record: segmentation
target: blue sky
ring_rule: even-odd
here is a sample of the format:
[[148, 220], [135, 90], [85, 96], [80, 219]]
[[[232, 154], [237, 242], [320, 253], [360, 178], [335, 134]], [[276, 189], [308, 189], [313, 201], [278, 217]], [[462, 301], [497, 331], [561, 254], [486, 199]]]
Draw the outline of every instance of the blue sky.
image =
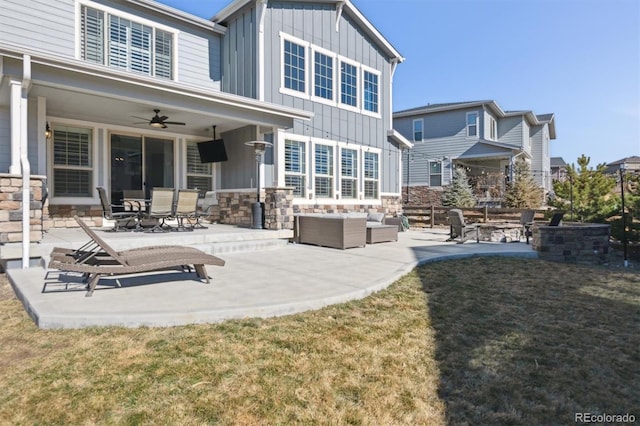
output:
[[[397, 68], [394, 80], [394, 111], [434, 103], [493, 99], [505, 110], [532, 110], [535, 114], [555, 113], [557, 138], [551, 142], [551, 155], [563, 157], [566, 162], [574, 164], [581, 153], [591, 157], [591, 165], [640, 154], [640, 0], [351, 0], [407, 60]], [[210, 18], [228, 4], [230, 0], [160, 0], [160, 2], [204, 18]]]

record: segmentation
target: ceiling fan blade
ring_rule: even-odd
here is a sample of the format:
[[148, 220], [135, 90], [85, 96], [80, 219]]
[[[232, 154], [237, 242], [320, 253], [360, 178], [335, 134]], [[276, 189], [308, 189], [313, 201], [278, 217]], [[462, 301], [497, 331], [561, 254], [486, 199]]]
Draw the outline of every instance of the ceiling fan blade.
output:
[[149, 119], [144, 117], [135, 116], [132, 116], [130, 117], [136, 118], [142, 120], [146, 120], [144, 121], [148, 123], [149, 121]]
[[155, 116], [157, 117], [153, 117], [157, 120], [161, 122], [163, 122], [169, 118], [170, 117], [165, 116], [159, 117]]
[[147, 121], [143, 121], [145, 122], [139, 122], [131, 123], [135, 125], [142, 124], [147, 124], [148, 126], [149, 122]]
[[181, 122], [177, 122], [163, 121], [163, 124], [176, 125], [186, 125], [186, 123]]

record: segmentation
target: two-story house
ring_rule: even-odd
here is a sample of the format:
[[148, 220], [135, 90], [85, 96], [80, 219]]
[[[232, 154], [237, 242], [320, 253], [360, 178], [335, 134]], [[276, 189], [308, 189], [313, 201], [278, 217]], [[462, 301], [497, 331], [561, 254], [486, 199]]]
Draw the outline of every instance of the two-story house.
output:
[[438, 190], [450, 183], [453, 175], [453, 167], [465, 167], [468, 176], [475, 186], [481, 199], [486, 191], [486, 199], [496, 198], [496, 188], [503, 189], [505, 183], [513, 178], [513, 165], [519, 157], [529, 162], [532, 175], [538, 184], [548, 192], [551, 188], [551, 177], [549, 141], [556, 138], [554, 114], [536, 115], [530, 111], [505, 111], [493, 100], [436, 104], [394, 112], [394, 128], [413, 143], [413, 148], [405, 152], [403, 159], [403, 186], [405, 191]]
[[[6, 0], [0, 10], [0, 170], [10, 177], [39, 176], [45, 183], [53, 226], [64, 226], [72, 214], [98, 218], [101, 214], [96, 186], [106, 187], [114, 202], [124, 190], [147, 190], [154, 187], [197, 188], [202, 191], [217, 190], [222, 198], [247, 197], [247, 205], [259, 181], [264, 193], [293, 192], [296, 209], [330, 209], [343, 205], [353, 209], [395, 209], [400, 207], [400, 148], [411, 144], [392, 129], [391, 84], [395, 67], [404, 59], [350, 1], [299, 1], [235, 0], [209, 21], [150, 0]], [[201, 163], [197, 143], [216, 137], [224, 140], [227, 162]], [[274, 143], [258, 172], [253, 149], [244, 143], [257, 140]], [[243, 223], [235, 208], [220, 213], [228, 223]]]

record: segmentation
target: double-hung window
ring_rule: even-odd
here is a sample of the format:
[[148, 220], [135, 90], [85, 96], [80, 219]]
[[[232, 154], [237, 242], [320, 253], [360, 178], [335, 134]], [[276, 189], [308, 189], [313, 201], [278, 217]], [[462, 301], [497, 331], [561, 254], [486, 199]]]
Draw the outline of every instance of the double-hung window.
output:
[[286, 139], [285, 142], [285, 185], [294, 188], [293, 193], [294, 197], [305, 197], [306, 170], [306, 146], [305, 142]]
[[496, 121], [493, 117], [489, 117], [489, 127], [490, 133], [489, 138], [492, 140], [497, 140], [497, 125]]
[[356, 150], [343, 148], [341, 151], [341, 194], [342, 198], [351, 198], [353, 199], [357, 198], [358, 190], [358, 151]]
[[467, 136], [469, 137], [473, 137], [477, 136], [478, 129], [478, 113], [474, 112], [470, 112], [466, 114], [467, 121], [466, 126], [467, 132]]
[[379, 154], [374, 152], [364, 152], [364, 165], [363, 169], [364, 175], [364, 195], [365, 199], [378, 199], [379, 175]]
[[296, 43], [290, 40], [284, 39], [284, 87], [287, 89], [304, 93], [306, 92], [306, 47], [301, 44]]
[[329, 198], [333, 196], [333, 169], [333, 153], [334, 149], [332, 146], [320, 144], [315, 144], [315, 194], [317, 198]]
[[363, 105], [364, 111], [375, 114], [379, 114], [379, 74], [365, 69], [363, 72]]
[[173, 74], [173, 33], [110, 13], [83, 5], [81, 9], [80, 40], [80, 55], [83, 60], [146, 75], [171, 79]]
[[429, 161], [429, 183], [431, 187], [438, 187], [442, 186], [442, 163], [439, 161]]
[[340, 103], [347, 106], [354, 107], [358, 107], [358, 69], [355, 65], [343, 61], [341, 62], [340, 93]]
[[333, 73], [334, 65], [334, 59], [333, 57], [317, 51], [314, 54], [314, 96], [320, 98], [332, 101], [334, 98], [334, 91], [333, 87], [334, 81]]
[[91, 197], [93, 185], [93, 141], [91, 129], [59, 125], [55, 125], [53, 131], [53, 180], [52, 185], [54, 197]]
[[201, 163], [199, 152], [196, 141], [187, 141], [186, 147], [187, 151], [186, 155], [187, 161], [187, 189], [198, 189], [201, 195], [204, 195], [204, 193], [213, 189], [212, 184], [212, 163]]
[[423, 139], [423, 130], [424, 124], [422, 119], [416, 119], [418, 120], [413, 120], [413, 138], [414, 142], [421, 142]]

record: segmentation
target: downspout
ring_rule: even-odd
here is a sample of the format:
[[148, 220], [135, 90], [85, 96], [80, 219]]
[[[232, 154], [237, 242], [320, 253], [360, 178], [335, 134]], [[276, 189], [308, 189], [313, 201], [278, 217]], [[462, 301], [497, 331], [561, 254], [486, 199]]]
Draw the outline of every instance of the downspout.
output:
[[30, 175], [31, 177], [30, 165], [27, 154], [28, 152], [27, 123], [28, 105], [27, 98], [31, 83], [31, 61], [29, 55], [24, 55], [23, 60], [23, 75], [21, 105], [20, 104], [21, 114], [21, 124], [20, 158], [22, 181], [22, 269], [29, 269], [30, 257]]

